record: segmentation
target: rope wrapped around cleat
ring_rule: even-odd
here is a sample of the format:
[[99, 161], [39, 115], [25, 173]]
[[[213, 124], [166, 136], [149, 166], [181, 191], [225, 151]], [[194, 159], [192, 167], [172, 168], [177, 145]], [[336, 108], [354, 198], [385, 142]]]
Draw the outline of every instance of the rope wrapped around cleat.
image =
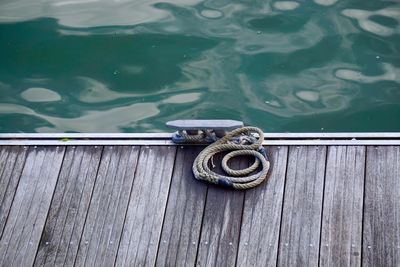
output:
[[218, 139], [214, 131], [210, 130], [201, 131], [197, 131], [197, 134], [189, 134], [184, 130], [180, 130], [174, 134], [172, 138], [173, 142], [177, 144], [184, 143], [196, 143], [203, 144], [215, 142]]
[[[244, 127], [233, 130], [217, 140], [201, 151], [194, 161], [192, 169], [196, 179], [206, 181], [215, 184], [236, 189], [248, 189], [256, 186], [260, 184], [266, 179], [270, 166], [266, 151], [262, 145], [264, 139], [264, 135], [261, 129], [254, 127]], [[255, 162], [248, 168], [240, 170], [233, 170], [228, 165], [229, 160], [239, 155], [249, 155], [255, 157]], [[231, 151], [223, 157], [221, 165], [227, 176], [213, 172], [208, 166], [214, 155], [227, 151]], [[205, 136], [211, 136], [210, 133], [202, 134], [200, 133], [193, 138], [187, 135], [180, 135], [179, 143], [204, 143]], [[260, 163], [262, 167], [260, 171], [254, 174], [250, 174], [259, 168]], [[257, 139], [253, 133], [259, 134]]]

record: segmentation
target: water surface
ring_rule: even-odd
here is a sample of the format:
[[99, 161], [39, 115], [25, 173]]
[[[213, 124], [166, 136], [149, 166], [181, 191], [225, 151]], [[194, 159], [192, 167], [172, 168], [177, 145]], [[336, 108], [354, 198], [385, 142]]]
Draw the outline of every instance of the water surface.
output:
[[71, 0], [59, 1], [6, 0], [0, 2], [0, 132], [150, 132], [167, 131], [163, 124], [168, 120], [188, 118], [226, 118], [243, 120], [246, 124], [258, 126], [270, 132], [400, 131], [400, 3], [393, 1], [358, 0], [354, 1], [326, 0], [302, 1], [209, 1], [191, 0], [149, 1]]

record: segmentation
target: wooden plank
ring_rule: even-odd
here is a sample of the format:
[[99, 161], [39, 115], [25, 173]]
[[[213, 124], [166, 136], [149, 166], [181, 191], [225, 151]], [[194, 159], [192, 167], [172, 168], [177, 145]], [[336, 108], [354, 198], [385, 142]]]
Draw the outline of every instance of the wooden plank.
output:
[[64, 147], [37, 147], [29, 149], [26, 161], [14, 199], [4, 231], [0, 245], [0, 266], [31, 266], [34, 260], [42, 231], [44, 226], [51, 200], [54, 190], [64, 154]]
[[362, 219], [364, 182], [365, 158], [365, 147], [361, 146], [330, 146], [328, 149], [324, 196], [323, 214], [321, 235], [320, 254], [320, 266], [361, 266]]
[[132, 191], [122, 235], [116, 262], [116, 266], [152, 266], [155, 264], [157, 251], [161, 233], [163, 221], [174, 163], [176, 147], [169, 146], [163, 147], [142, 147], [137, 170], [135, 177], [135, 182]]
[[90, 204], [75, 263], [76, 266], [112, 266], [114, 263], [123, 226], [123, 223], [135, 174], [136, 167], [139, 155], [139, 147], [125, 146], [113, 147], [104, 147], [103, 156], [99, 168], [97, 177]]
[[178, 148], [168, 201], [158, 253], [156, 266], [194, 266], [196, 258], [197, 251], [207, 190], [207, 184], [198, 181], [194, 179], [192, 171], [192, 165], [196, 156], [204, 147], [200, 146], [186, 147], [187, 146]]
[[[236, 262], [239, 239], [241, 221], [243, 209], [244, 195], [245, 191], [236, 191], [217, 186], [210, 185], [208, 191], [201, 235], [196, 264], [199, 266], [234, 266]], [[238, 157], [230, 160], [230, 166], [237, 169], [242, 169], [248, 167], [249, 163], [248, 159]], [[221, 173], [220, 161], [219, 157], [215, 157], [214, 161], [217, 167], [216, 171]]]
[[272, 164], [271, 171], [269, 176], [267, 182], [253, 189], [246, 191], [244, 209], [241, 230], [237, 266], [276, 266], [277, 261], [279, 236], [283, 198], [288, 152], [288, 147], [268, 147], [271, 154]]
[[304, 147], [290, 147], [289, 152], [288, 166], [285, 189], [280, 236], [278, 256], [278, 266], [318, 266], [318, 261], [322, 204], [324, 180], [326, 151], [326, 147], [312, 146]]
[[46, 223], [43, 233], [34, 265], [37, 266], [44, 266], [63, 265], [67, 262], [70, 266], [74, 261], [77, 251], [84, 222], [96, 176], [102, 150], [102, 147], [84, 146], [86, 147], [68, 147], [63, 162], [58, 182], [55, 191]]
[[389, 146], [385, 147], [381, 146], [379, 147], [368, 147], [367, 152], [367, 159], [365, 187], [363, 240], [363, 266], [400, 266], [400, 146]]
[[0, 237], [2, 236], [3, 232], [16, 190], [23, 168], [25, 163], [27, 147], [15, 146], [17, 147], [0, 147]]

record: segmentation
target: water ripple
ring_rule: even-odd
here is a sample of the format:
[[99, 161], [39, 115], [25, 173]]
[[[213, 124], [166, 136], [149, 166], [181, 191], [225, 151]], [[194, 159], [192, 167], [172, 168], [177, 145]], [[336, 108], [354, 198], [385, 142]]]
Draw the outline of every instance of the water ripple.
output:
[[285, 11], [286, 10], [293, 10], [299, 7], [301, 5], [297, 2], [293, 1], [277, 1], [276, 3], [275, 1], [273, 5], [276, 9]]
[[[391, 8], [386, 8], [378, 10], [372, 11], [363, 10], [355, 9], [344, 9], [342, 12], [343, 15], [347, 17], [352, 18], [357, 20], [358, 24], [363, 30], [376, 34], [376, 35], [387, 36], [400, 33], [400, 8], [396, 7]], [[395, 20], [397, 25], [394, 27], [389, 27], [373, 21], [372, 18], [375, 16], [379, 16], [389, 18]]]
[[[24, 21], [37, 18], [45, 17], [49, 17], [57, 19], [61, 25], [72, 27], [88, 27], [118, 25], [135, 25], [141, 23], [147, 23], [161, 20], [166, 18], [171, 14], [153, 6], [160, 1], [150, 0], [123, 1], [95, 0], [86, 0], [82, 1], [68, 0], [47, 0], [41, 1], [19, 0], [15, 0], [11, 2], [4, 1], [0, 3], [0, 21], [7, 22]], [[195, 5], [202, 0], [167, 0], [163, 2], [172, 2], [177, 5]]]
[[362, 74], [360, 71], [358, 71], [351, 69], [339, 69], [334, 73], [337, 77], [342, 79], [347, 80], [363, 83], [373, 83], [383, 81], [393, 81], [397, 83], [400, 83], [400, 68], [397, 68], [390, 64], [384, 63], [382, 63], [382, 65], [383, 73], [379, 75], [370, 76]]
[[133, 122], [136, 122], [157, 115], [160, 111], [154, 103], [137, 103], [126, 106], [113, 108], [103, 111], [89, 111], [76, 118], [66, 118], [47, 115], [38, 112], [33, 109], [21, 105], [1, 103], [0, 106], [0, 114], [16, 114], [29, 115], [44, 120], [49, 126], [41, 126], [33, 129], [38, 132], [67, 132], [71, 131], [86, 132], [97, 132], [101, 131], [106, 132], [120, 132], [123, 127], [129, 128]]
[[362, 129], [388, 131], [400, 130], [400, 125], [386, 118], [400, 113], [400, 63], [399, 58], [400, 4], [389, 1], [347, 1], [325, 0], [303, 1], [261, 1], [251, 2], [196, 0], [136, 1], [74, 0], [38, 1], [16, 0], [0, 2], [0, 132], [21, 131], [54, 132], [72, 131], [93, 132], [165, 131], [164, 121], [180, 118], [232, 118], [263, 127], [267, 131], [318, 131], [322, 129], [333, 131], [356, 130]]
[[46, 88], [39, 88], [33, 87], [35, 88], [30, 88], [26, 90], [21, 93], [21, 97], [30, 102], [48, 102], [57, 101], [61, 100], [61, 96], [58, 93]]

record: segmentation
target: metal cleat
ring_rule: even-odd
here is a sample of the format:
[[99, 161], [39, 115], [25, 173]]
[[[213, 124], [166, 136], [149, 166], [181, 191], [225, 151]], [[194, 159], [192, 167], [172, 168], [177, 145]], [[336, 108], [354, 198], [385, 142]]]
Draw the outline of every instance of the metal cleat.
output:
[[230, 131], [244, 126], [243, 122], [234, 120], [173, 120], [175, 121], [170, 121], [166, 123], [166, 126], [177, 130], [184, 130], [188, 131], [192, 130], [196, 131], [197, 130], [213, 130], [217, 132], [218, 131]]

